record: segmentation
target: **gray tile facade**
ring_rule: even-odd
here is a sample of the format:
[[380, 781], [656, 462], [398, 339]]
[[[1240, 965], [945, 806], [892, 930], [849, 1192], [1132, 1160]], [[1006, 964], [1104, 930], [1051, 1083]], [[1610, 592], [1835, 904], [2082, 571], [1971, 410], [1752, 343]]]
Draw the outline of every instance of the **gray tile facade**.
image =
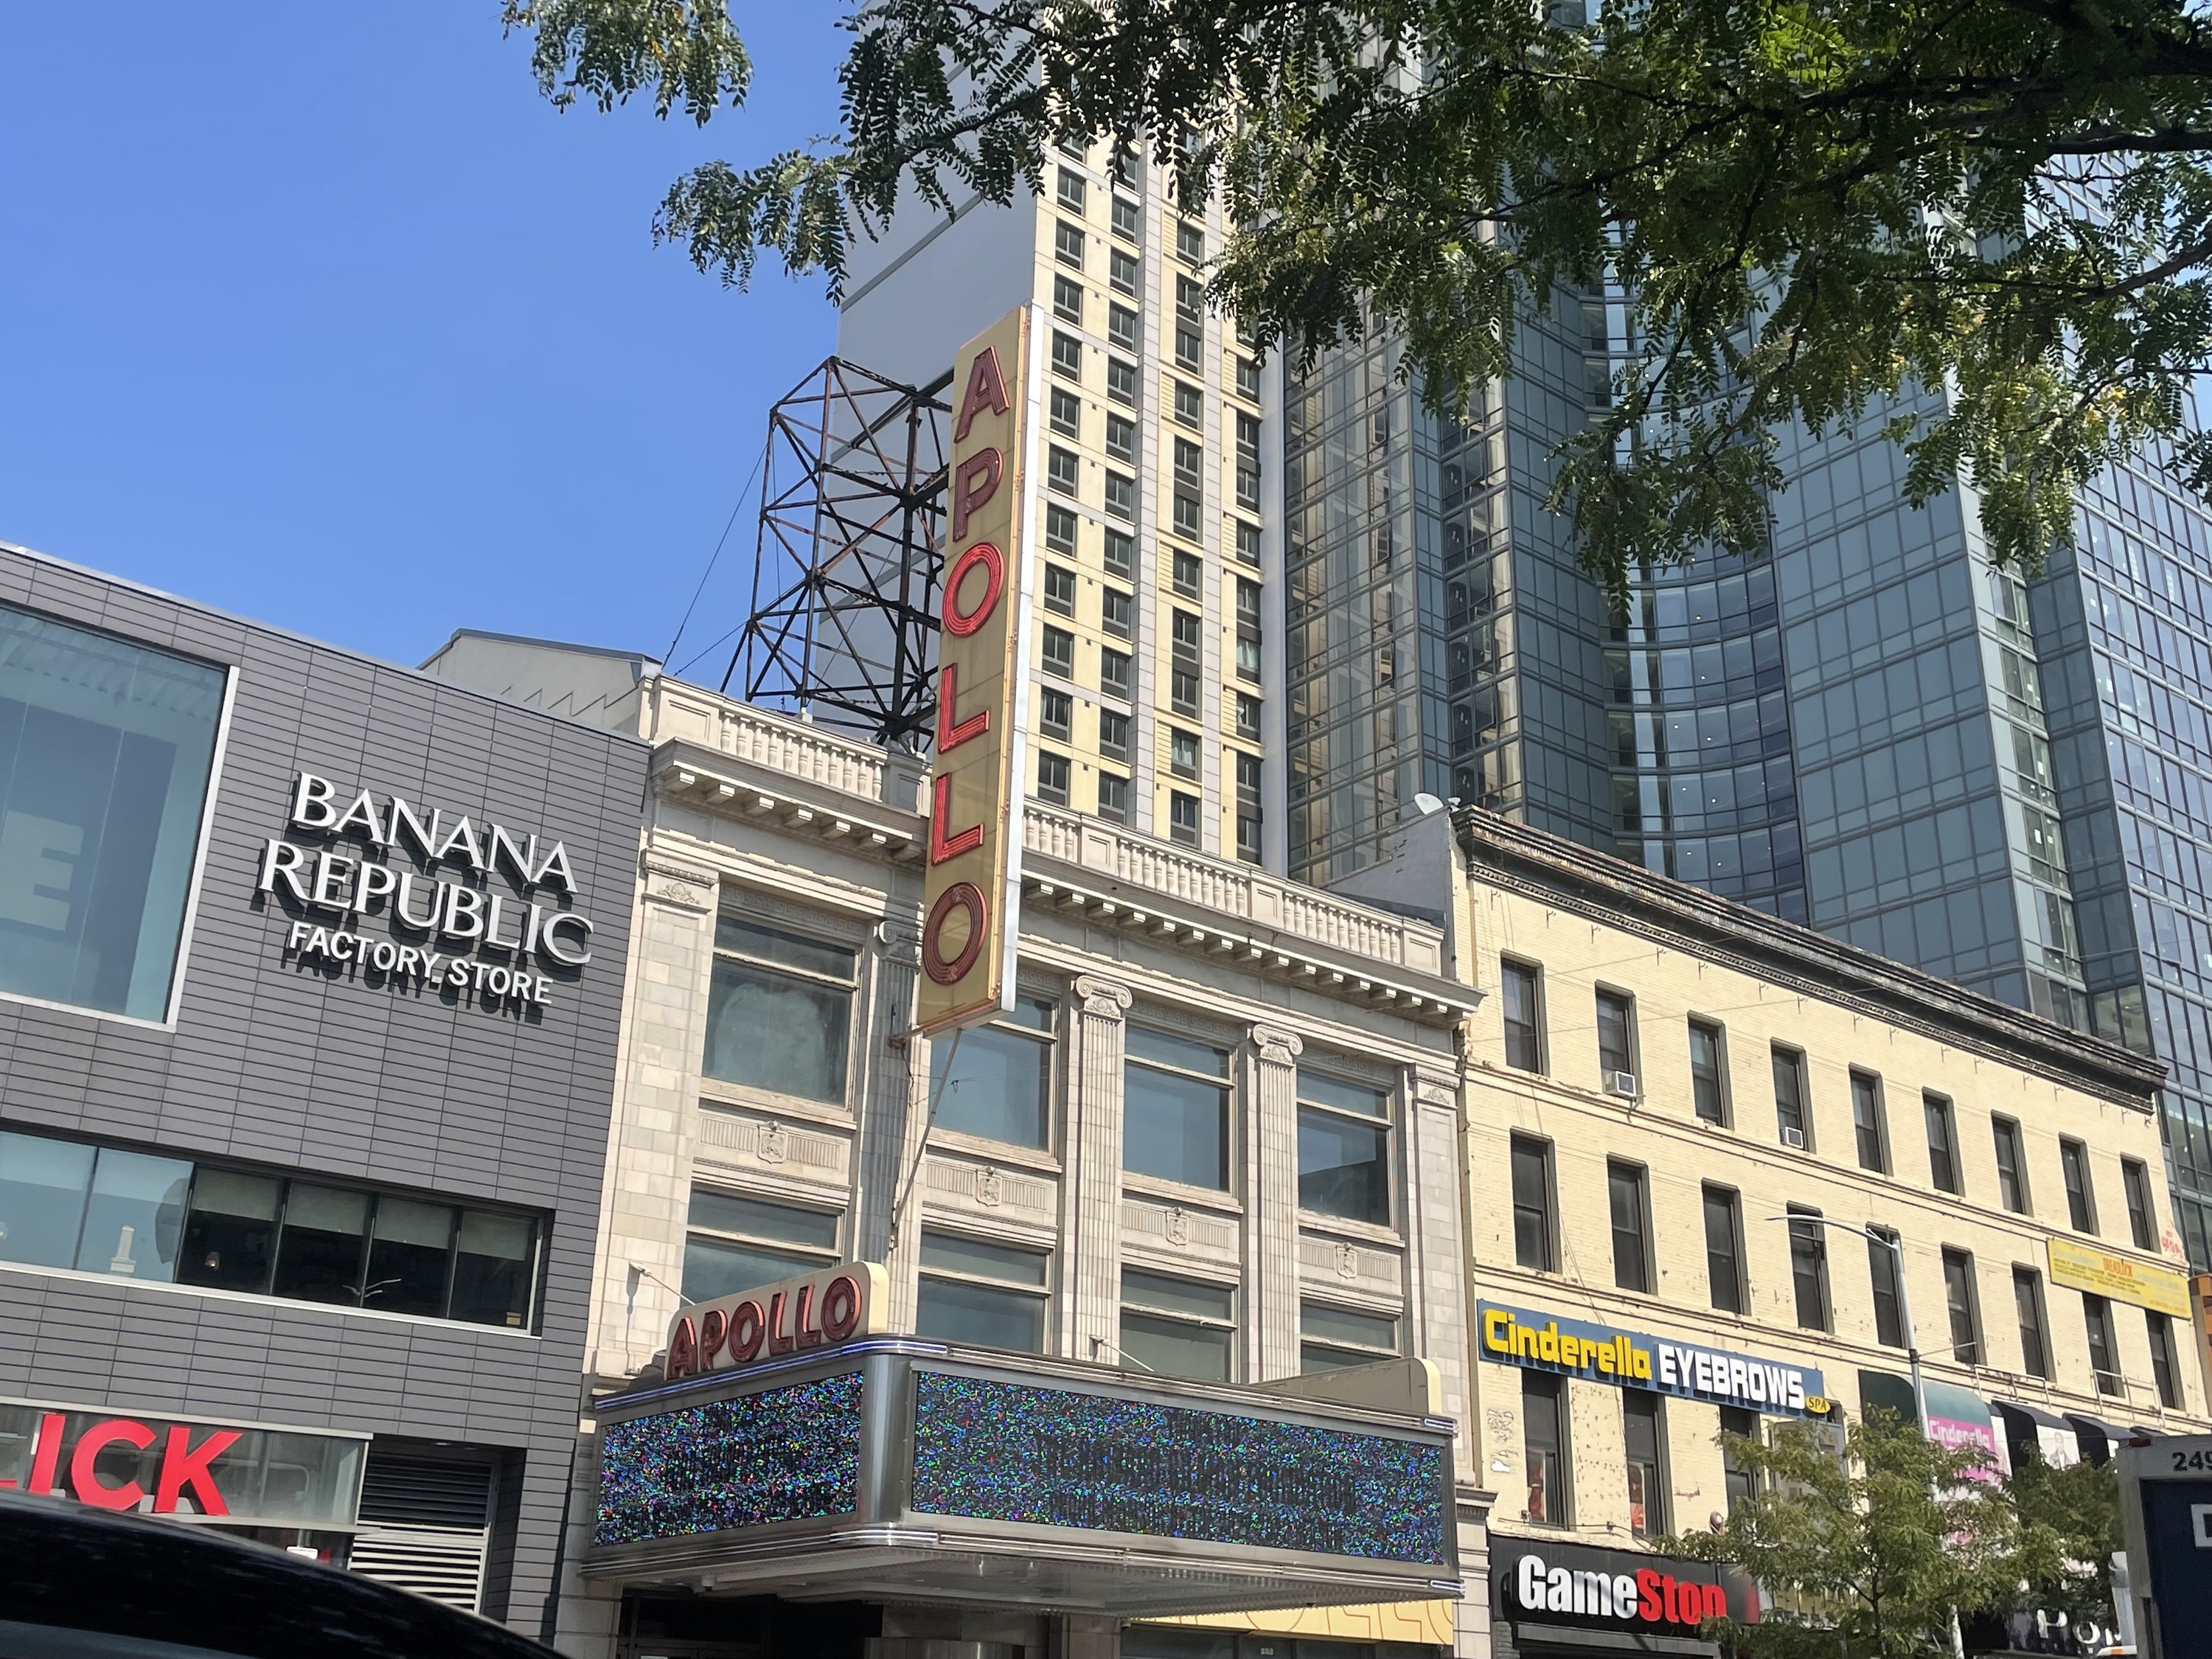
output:
[[[550, 1223], [535, 1333], [0, 1264], [0, 1396], [453, 1442], [501, 1451], [521, 1472], [511, 1538], [494, 1537], [485, 1611], [535, 1633], [552, 1587], [571, 1458], [635, 883], [647, 749], [634, 738], [571, 723], [7, 548], [0, 548], [0, 602], [235, 669], [233, 703], [173, 1030], [0, 999], [0, 1127], [52, 1133], [536, 1212]], [[293, 777], [304, 769], [331, 780], [348, 795], [362, 787], [562, 840], [575, 867], [575, 908], [594, 923], [590, 965], [553, 983], [550, 1006], [523, 1018], [477, 1006], [471, 996], [395, 988], [340, 969], [299, 965], [283, 951], [290, 915], [255, 892], [258, 855], [269, 837], [283, 835]]]

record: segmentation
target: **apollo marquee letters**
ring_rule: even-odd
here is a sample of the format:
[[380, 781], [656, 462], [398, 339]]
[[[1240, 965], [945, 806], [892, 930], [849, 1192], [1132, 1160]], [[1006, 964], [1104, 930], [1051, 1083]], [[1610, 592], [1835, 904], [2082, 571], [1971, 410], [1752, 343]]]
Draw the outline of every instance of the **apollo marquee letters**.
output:
[[874, 1334], [888, 1288], [885, 1270], [878, 1263], [852, 1262], [678, 1310], [670, 1323], [664, 1372], [668, 1382], [737, 1368]]

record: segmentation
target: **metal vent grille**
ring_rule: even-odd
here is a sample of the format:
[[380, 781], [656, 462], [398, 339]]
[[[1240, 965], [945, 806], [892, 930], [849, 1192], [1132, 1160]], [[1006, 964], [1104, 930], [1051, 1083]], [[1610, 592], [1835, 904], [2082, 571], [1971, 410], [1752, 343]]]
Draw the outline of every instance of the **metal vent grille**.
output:
[[483, 1464], [380, 1454], [372, 1447], [365, 1473], [359, 1514], [362, 1520], [404, 1526], [483, 1528], [488, 1522], [491, 1470]]
[[469, 1612], [479, 1611], [487, 1551], [492, 1472], [485, 1464], [380, 1452], [373, 1444], [364, 1476], [358, 1531], [348, 1557], [349, 1566], [358, 1573]]
[[410, 1528], [365, 1524], [355, 1537], [348, 1559], [349, 1568], [361, 1575], [471, 1613], [479, 1612], [485, 1557], [486, 1534], [483, 1528]]

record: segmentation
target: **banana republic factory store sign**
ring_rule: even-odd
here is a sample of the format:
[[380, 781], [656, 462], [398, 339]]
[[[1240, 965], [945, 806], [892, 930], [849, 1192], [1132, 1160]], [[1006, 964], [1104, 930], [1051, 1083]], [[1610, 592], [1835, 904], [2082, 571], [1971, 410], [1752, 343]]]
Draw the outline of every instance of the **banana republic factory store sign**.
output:
[[349, 794], [325, 777], [301, 771], [293, 787], [286, 835], [267, 840], [259, 856], [256, 891], [291, 917], [282, 952], [293, 963], [331, 969], [372, 988], [453, 995], [489, 1009], [521, 1014], [550, 1006], [556, 978], [573, 979], [591, 960], [592, 921], [574, 909], [575, 880], [565, 843], [495, 823], [362, 789]]

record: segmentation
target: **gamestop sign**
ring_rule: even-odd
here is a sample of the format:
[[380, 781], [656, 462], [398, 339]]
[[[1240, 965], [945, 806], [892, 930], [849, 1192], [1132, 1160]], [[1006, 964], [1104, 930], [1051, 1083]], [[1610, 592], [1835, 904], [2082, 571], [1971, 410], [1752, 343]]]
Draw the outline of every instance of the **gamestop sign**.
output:
[[955, 360], [953, 386], [958, 388], [949, 477], [945, 567], [940, 588], [937, 719], [929, 799], [930, 822], [916, 1023], [926, 1035], [948, 1031], [1011, 1006], [1019, 875], [1021, 781], [1024, 775], [1030, 592], [1027, 521], [1032, 510], [1024, 440], [1031, 400], [1030, 313], [1015, 310], [961, 349]]
[[1499, 1612], [1516, 1621], [1568, 1625], [1648, 1635], [1693, 1636], [1705, 1620], [1727, 1617], [1755, 1623], [1759, 1615], [1758, 1597], [1747, 1582], [1710, 1565], [1664, 1557], [1560, 1544], [1526, 1545], [1492, 1534]]
[[103, 1509], [294, 1528], [349, 1528], [356, 1520], [367, 1438], [108, 1410], [0, 1402], [0, 1490], [75, 1501]]

